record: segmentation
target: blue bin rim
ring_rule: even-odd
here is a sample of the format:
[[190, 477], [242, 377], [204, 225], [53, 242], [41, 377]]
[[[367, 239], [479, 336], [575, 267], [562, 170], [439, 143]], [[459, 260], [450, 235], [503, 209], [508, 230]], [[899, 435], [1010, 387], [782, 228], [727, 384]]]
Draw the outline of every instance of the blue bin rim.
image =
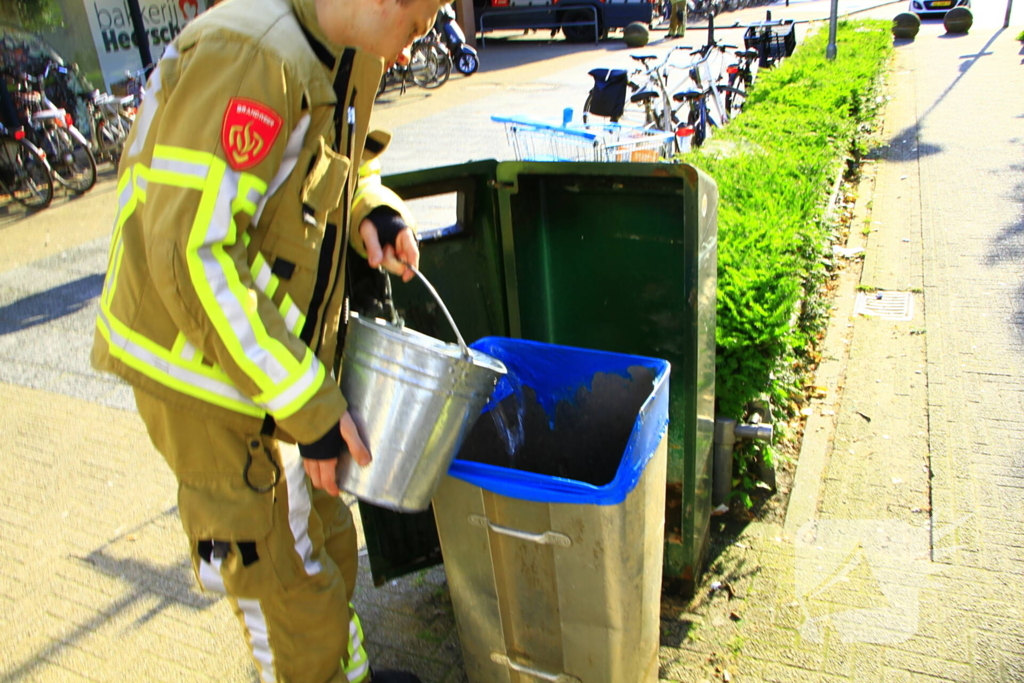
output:
[[[631, 366], [646, 367], [655, 373], [652, 391], [640, 408], [615, 477], [607, 484], [599, 486], [575, 480], [457, 459], [453, 460], [448, 472], [450, 476], [499, 494], [528, 501], [550, 503], [613, 505], [621, 503], [635, 487], [647, 465], [668, 429], [668, 396], [671, 365], [667, 360], [650, 357], [503, 337], [484, 337], [469, 345], [473, 348], [486, 353], [485, 348], [496, 344], [505, 347], [522, 347], [536, 351], [551, 348], [584, 354], [597, 358], [603, 357], [615, 361], [605, 372], [621, 372]], [[647, 449], [632, 459], [628, 456], [637, 449]]]

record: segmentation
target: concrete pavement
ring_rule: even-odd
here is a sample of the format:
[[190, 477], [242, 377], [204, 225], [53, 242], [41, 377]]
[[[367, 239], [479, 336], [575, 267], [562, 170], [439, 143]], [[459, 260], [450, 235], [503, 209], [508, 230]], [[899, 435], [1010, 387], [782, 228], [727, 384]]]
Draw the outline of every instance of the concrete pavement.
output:
[[[749, 524], [716, 557], [698, 599], [686, 604], [669, 596], [662, 602], [662, 680], [780, 681], [1024, 681], [1024, 532], [1024, 462], [1019, 444], [1024, 278], [1021, 274], [1024, 118], [1017, 83], [1022, 66], [1016, 31], [999, 31], [987, 14], [1003, 16], [989, 3], [967, 37], [943, 37], [941, 23], [927, 22], [915, 42], [898, 45], [884, 127], [858, 197], [850, 246], [866, 245], [866, 259], [843, 273], [818, 384], [829, 388], [810, 418], [785, 524]], [[105, 260], [110, 207], [109, 183], [24, 221], [15, 213], [0, 218], [0, 362], [4, 479], [0, 486], [0, 681], [255, 681], [228, 607], [194, 589], [176, 513], [173, 480], [149, 443], [123, 386], [91, 371], [87, 364], [94, 301]], [[379, 121], [396, 129], [388, 172], [510, 154], [490, 113], [557, 117], [563, 107], [583, 102], [592, 66], [618, 66], [628, 53], [605, 43], [596, 52], [539, 45], [527, 67], [514, 67], [520, 46], [505, 46], [509, 66], [454, 81], [426, 99], [411, 93], [377, 111]], [[412, 668], [428, 683], [464, 681], [452, 612], [441, 567], [372, 589], [364, 566], [356, 606], [364, 614], [370, 653], [377, 665]], [[885, 321], [853, 314], [858, 285], [911, 295], [915, 308], [910, 321]], [[775, 16], [820, 12], [827, 3], [795, 3]], [[709, 589], [715, 580], [729, 582], [737, 597]]]
[[[866, 246], [863, 269], [856, 263], [842, 274], [817, 383], [828, 393], [813, 403], [784, 525], [751, 524], [725, 543], [696, 601], [682, 605], [666, 599], [663, 611], [663, 678], [682, 681], [718, 680], [755, 681], [1024, 681], [1024, 535], [1020, 530], [1024, 501], [1024, 465], [1019, 444], [1022, 346], [1021, 209], [1024, 193], [1022, 102], [1016, 92], [993, 84], [1022, 67], [1017, 32], [989, 25], [962, 36], [945, 36], [940, 24], [927, 23], [915, 41], [898, 45], [883, 128], [861, 184], [848, 246]], [[914, 302], [910, 320], [887, 320], [855, 314], [858, 294], [874, 302], [906, 296]], [[728, 582], [737, 597], [709, 589], [713, 581]], [[963, 129], [965, 111], [972, 111], [970, 133]]]

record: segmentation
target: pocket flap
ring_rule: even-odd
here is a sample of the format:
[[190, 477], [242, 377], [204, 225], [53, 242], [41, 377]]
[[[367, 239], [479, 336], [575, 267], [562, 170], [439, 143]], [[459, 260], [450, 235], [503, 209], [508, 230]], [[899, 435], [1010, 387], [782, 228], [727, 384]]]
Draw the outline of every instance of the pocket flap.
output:
[[212, 476], [181, 482], [178, 493], [179, 511], [183, 527], [190, 538], [238, 542], [262, 540], [271, 532], [273, 521], [274, 494], [270, 492], [260, 494], [248, 488], [239, 477]]
[[345, 184], [348, 177], [351, 162], [349, 158], [332, 151], [321, 136], [319, 143], [319, 148], [315, 162], [306, 177], [302, 189], [302, 202], [310, 207], [317, 213], [328, 213], [334, 210], [340, 205]]

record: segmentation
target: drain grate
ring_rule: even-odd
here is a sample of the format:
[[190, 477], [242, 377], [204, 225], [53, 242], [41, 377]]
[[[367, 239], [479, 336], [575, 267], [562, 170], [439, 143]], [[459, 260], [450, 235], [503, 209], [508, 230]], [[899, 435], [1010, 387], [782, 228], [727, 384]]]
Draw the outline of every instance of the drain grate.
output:
[[908, 321], [913, 318], [913, 296], [911, 292], [880, 291], [872, 293], [860, 292], [857, 296], [853, 314], [874, 317], [887, 320]]

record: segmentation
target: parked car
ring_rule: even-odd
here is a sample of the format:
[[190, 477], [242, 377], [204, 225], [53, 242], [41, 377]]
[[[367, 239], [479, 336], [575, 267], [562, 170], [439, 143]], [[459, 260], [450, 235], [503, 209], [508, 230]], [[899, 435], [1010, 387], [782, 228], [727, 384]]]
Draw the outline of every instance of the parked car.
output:
[[971, 8], [971, 0], [910, 0], [909, 5], [910, 11], [921, 16], [933, 16], [942, 15], [955, 7], [960, 7]]

